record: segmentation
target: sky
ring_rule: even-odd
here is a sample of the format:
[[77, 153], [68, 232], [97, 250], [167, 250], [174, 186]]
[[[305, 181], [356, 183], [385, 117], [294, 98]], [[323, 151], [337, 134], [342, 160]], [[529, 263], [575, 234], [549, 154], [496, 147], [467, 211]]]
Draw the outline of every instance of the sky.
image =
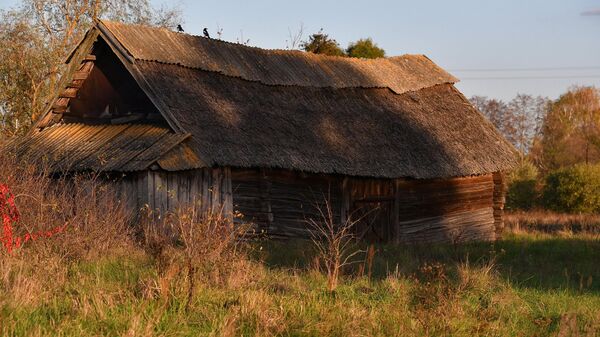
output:
[[[189, 0], [151, 0], [155, 6], [178, 6], [183, 12], [183, 27], [187, 33], [201, 35], [205, 26], [214, 38], [218, 28], [223, 30], [222, 38], [229, 41], [248, 40], [250, 45], [266, 48], [286, 48], [290, 32], [297, 32], [300, 26], [304, 26], [305, 37], [321, 28], [344, 47], [359, 38], [370, 37], [391, 56], [405, 54], [424, 54], [461, 80], [456, 86], [467, 96], [480, 95], [508, 100], [520, 93], [556, 98], [572, 85], [594, 85], [600, 88], [600, 0], [453, 0], [392, 1], [376, 0], [346, 1], [312, 0], [293, 1], [273, 0], [234, 1], [230, 0], [197, 1]], [[7, 8], [17, 3], [17, 0], [0, 0], [0, 8]]]

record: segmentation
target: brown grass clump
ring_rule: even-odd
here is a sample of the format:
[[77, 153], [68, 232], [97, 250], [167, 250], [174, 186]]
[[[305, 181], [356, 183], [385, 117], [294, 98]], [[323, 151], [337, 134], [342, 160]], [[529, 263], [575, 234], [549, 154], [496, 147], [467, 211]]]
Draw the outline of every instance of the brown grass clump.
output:
[[348, 266], [358, 262], [353, 258], [364, 251], [356, 248], [356, 240], [355, 225], [363, 218], [353, 219], [351, 215], [344, 222], [337, 222], [331, 203], [326, 197], [324, 201], [325, 207], [316, 206], [320, 215], [320, 219], [308, 219], [307, 223], [310, 230], [311, 238], [313, 245], [317, 252], [314, 262], [314, 267], [319, 271], [323, 265], [327, 278], [327, 289], [331, 292], [335, 291], [338, 286], [343, 269]]

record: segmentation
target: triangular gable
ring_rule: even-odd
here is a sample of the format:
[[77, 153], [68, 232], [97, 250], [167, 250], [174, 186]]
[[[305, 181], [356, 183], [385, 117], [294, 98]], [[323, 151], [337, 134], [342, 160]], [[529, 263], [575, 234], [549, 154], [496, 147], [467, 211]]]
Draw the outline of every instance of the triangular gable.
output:
[[[44, 128], [64, 119], [73, 101], [78, 99], [83, 88], [92, 76], [96, 82], [102, 82], [102, 74], [98, 75], [94, 65], [97, 61], [95, 53], [99, 45], [107, 46], [111, 53], [110, 57], [114, 58], [124, 70], [124, 76], [128, 76], [135, 82], [135, 86], [140, 90], [152, 106], [151, 109], [155, 109], [170, 128], [177, 133], [186, 133], [179, 123], [171, 116], [166, 108], [161, 106], [161, 102], [155, 98], [156, 94], [147, 83], [132, 59], [119, 43], [103, 25], [101, 21], [96, 21], [95, 26], [87, 32], [82, 40], [66, 59], [67, 65], [67, 70], [62, 76], [56, 93], [47, 107], [45, 112], [34, 126], [33, 130]], [[94, 91], [106, 95], [110, 94], [111, 89]], [[123, 123], [135, 121], [135, 117], [121, 119]], [[153, 117], [154, 122], [157, 117]], [[101, 100], [102, 96], [97, 98]]]

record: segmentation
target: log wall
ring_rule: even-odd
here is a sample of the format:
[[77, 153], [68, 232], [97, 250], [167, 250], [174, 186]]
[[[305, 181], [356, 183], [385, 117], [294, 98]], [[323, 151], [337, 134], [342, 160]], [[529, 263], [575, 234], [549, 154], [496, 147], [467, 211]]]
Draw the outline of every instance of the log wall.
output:
[[244, 221], [254, 224], [259, 231], [263, 231], [273, 236], [286, 237], [308, 237], [309, 220], [318, 221], [324, 219], [320, 211], [327, 212], [328, 205], [330, 207], [335, 221], [339, 223], [340, 219], [341, 189], [341, 182], [340, 178], [324, 175], [308, 175], [297, 172], [278, 170], [256, 169], [232, 169], [232, 175], [233, 205], [234, 211], [241, 213]]
[[500, 237], [504, 228], [504, 223], [503, 219], [504, 215], [505, 197], [507, 188], [505, 179], [504, 174], [500, 172], [497, 172], [493, 174], [494, 189], [493, 202], [495, 226], [496, 238]]
[[222, 210], [228, 216], [238, 212], [243, 216], [234, 220], [252, 223], [258, 231], [277, 237], [309, 237], [309, 220], [323, 220], [322, 212], [326, 213], [329, 207], [336, 223], [356, 221], [356, 233], [362, 238], [370, 241], [403, 243], [484, 240], [494, 240], [502, 227], [502, 214], [504, 202], [504, 186], [501, 174], [449, 179], [421, 180], [393, 179], [368, 179], [319, 174], [313, 174], [271, 169], [209, 168], [179, 172], [149, 171], [129, 175], [119, 184], [123, 201], [131, 208], [147, 208], [159, 213], [174, 211], [181, 205], [195, 204], [201, 210]]
[[398, 242], [429, 242], [483, 240], [494, 240], [495, 232], [493, 212], [493, 194], [494, 188], [492, 175], [481, 176], [461, 178], [426, 180], [428, 181], [406, 180], [398, 182], [399, 214], [399, 233]]

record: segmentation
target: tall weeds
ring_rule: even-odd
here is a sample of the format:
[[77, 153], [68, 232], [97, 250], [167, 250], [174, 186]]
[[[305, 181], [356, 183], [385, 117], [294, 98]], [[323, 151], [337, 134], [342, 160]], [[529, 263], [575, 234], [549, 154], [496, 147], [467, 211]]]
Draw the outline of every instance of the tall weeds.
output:
[[[12, 235], [16, 238], [43, 236], [44, 239], [29, 240], [10, 252], [5, 249], [0, 249], [0, 289], [5, 290], [0, 299], [0, 303], [25, 304], [34, 304], [52, 297], [60, 288], [63, 281], [67, 279], [71, 263], [83, 260], [90, 261], [120, 252], [124, 252], [132, 246], [128, 215], [114, 198], [109, 188], [97, 176], [85, 175], [66, 177], [54, 177], [45, 169], [15, 160], [10, 154], [1, 153], [0, 183], [9, 187], [14, 199], [14, 204], [19, 213], [18, 222], [13, 223]], [[55, 235], [47, 235], [51, 230]], [[60, 231], [52, 231], [59, 227]]]
[[[245, 239], [249, 227], [242, 224], [235, 224], [231, 215], [224, 214], [222, 209], [201, 211], [202, 205], [194, 204], [185, 207], [181, 207], [174, 212], [170, 213], [163, 217], [164, 221], [160, 223], [153, 221], [146, 221], [144, 228], [145, 245], [158, 263], [162, 274], [169, 271], [176, 270], [185, 271], [187, 280], [186, 301], [185, 309], [188, 310], [193, 299], [198, 276], [202, 277], [205, 284], [221, 283], [233, 271], [231, 267], [241, 260], [245, 260], [247, 246]], [[153, 218], [149, 212], [147, 219]]]
[[42, 168], [17, 161], [8, 154], [3, 154], [0, 159], [4, 165], [0, 173], [0, 183], [9, 186], [14, 196], [15, 204], [20, 214], [19, 224], [15, 229], [20, 236], [29, 233], [42, 232], [59, 227], [64, 228], [59, 235], [52, 236], [52, 240], [31, 242], [31, 249], [46, 253], [56, 253], [65, 258], [92, 257], [104, 254], [119, 246], [123, 247], [131, 244], [130, 216], [116, 199], [109, 186], [98, 175], [84, 174], [68, 176], [54, 176]]
[[327, 288], [331, 293], [337, 288], [343, 268], [351, 264], [358, 262], [353, 260], [355, 256], [364, 252], [356, 247], [355, 242], [356, 237], [354, 227], [362, 219], [354, 219], [350, 216], [344, 221], [340, 223], [336, 221], [330, 202], [326, 198], [324, 208], [318, 207], [320, 218], [316, 219], [308, 219], [308, 221], [312, 242], [317, 251], [317, 260], [324, 265], [327, 278]]

